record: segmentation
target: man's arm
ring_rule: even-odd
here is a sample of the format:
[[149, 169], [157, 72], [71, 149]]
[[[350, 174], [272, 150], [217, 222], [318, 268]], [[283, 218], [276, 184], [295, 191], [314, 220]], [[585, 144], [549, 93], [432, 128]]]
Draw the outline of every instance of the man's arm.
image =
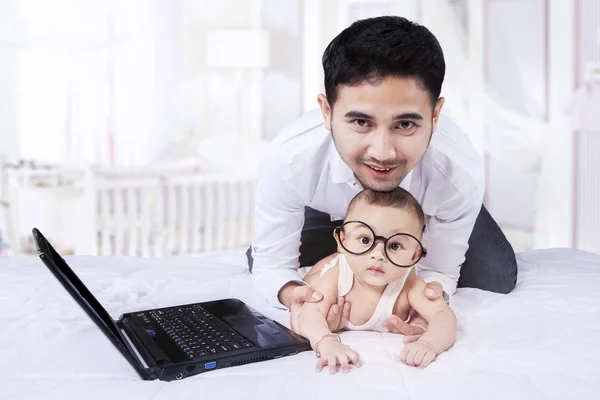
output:
[[[262, 161], [255, 197], [255, 235], [252, 246], [253, 266], [253, 281], [256, 288], [274, 307], [290, 309], [291, 313], [291, 325], [294, 326], [305, 303], [318, 302], [323, 299], [323, 295], [304, 283], [298, 274], [300, 238], [304, 220], [304, 208], [305, 202], [290, 183], [286, 163], [271, 150]], [[341, 329], [347, 320], [351, 305], [338, 298], [338, 302], [332, 305], [327, 316], [327, 322], [330, 329], [336, 331]]]
[[272, 306], [290, 308], [292, 291], [295, 287], [303, 284], [297, 270], [298, 266], [301, 231], [304, 221], [304, 202], [287, 180], [288, 178], [284, 162], [271, 150], [264, 158], [261, 165], [255, 196], [254, 238], [252, 247], [253, 265], [253, 279], [255, 287], [269, 302]]
[[440, 205], [439, 212], [428, 221], [423, 237], [423, 244], [429, 253], [418, 263], [418, 275], [426, 282], [439, 282], [446, 294], [450, 296], [455, 293], [462, 263], [464, 262], [469, 240], [476, 220], [480, 212], [483, 198], [483, 188], [474, 187], [465, 194], [457, 191]]

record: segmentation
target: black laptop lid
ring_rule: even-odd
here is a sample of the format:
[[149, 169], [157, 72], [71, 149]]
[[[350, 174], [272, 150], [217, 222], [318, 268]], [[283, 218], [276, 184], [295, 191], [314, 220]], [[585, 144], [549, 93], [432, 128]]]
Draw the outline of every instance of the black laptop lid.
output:
[[148, 373], [132, 355], [123, 339], [115, 322], [110, 315], [78, 277], [37, 228], [32, 230], [39, 257], [55, 276], [74, 299], [129, 362], [133, 366], [143, 379], [149, 379]]

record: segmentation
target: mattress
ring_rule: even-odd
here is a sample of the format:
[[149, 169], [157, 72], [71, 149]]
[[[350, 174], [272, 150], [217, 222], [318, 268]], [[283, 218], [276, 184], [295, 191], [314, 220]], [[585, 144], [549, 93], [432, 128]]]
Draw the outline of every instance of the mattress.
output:
[[[570, 249], [535, 250], [518, 254], [520, 272], [518, 286], [510, 295], [500, 295], [473, 289], [459, 289], [452, 302], [459, 324], [456, 344], [423, 371], [398, 362], [404, 336], [387, 333], [363, 332], [343, 332], [342, 339], [361, 354], [362, 367], [345, 374], [330, 375], [326, 370], [315, 373], [315, 354], [308, 352], [275, 360], [209, 372], [175, 382], [143, 381], [58, 283], [37, 257], [0, 258], [0, 399], [183, 399], [345, 399], [384, 398], [405, 399], [545, 399], [600, 398], [600, 256]], [[245, 266], [244, 250], [191, 258], [66, 257], [67, 261], [115, 319], [123, 312], [230, 297], [237, 297], [269, 316], [289, 326], [287, 312], [269, 307], [254, 290]]]

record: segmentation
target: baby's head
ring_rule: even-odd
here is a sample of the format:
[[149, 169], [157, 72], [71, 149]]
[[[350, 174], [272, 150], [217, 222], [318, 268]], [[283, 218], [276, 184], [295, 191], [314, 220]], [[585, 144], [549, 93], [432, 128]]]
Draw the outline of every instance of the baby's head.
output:
[[[399, 187], [389, 192], [378, 192], [366, 189], [354, 197], [349, 206], [342, 226], [335, 231], [334, 235], [338, 244], [338, 251], [347, 255], [348, 262], [354, 273], [364, 282], [373, 286], [383, 286], [404, 276], [410, 266], [414, 265], [426, 253], [421, 244], [424, 227], [424, 214], [420, 205], [414, 197], [407, 191]], [[376, 240], [382, 238], [388, 239], [384, 248], [384, 240]]]

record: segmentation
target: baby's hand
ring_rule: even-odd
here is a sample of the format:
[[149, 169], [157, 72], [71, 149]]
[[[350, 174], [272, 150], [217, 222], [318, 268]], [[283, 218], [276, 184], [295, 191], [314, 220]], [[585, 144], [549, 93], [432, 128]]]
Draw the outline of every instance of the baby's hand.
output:
[[436, 357], [436, 350], [429, 343], [419, 340], [414, 342], [406, 344], [402, 351], [400, 355], [400, 361], [408, 365], [417, 366], [421, 368], [427, 367]]
[[321, 371], [325, 365], [329, 365], [329, 370], [331, 374], [335, 374], [337, 370], [337, 364], [341, 365], [342, 372], [346, 373], [350, 371], [349, 363], [351, 363], [357, 367], [359, 367], [360, 363], [358, 354], [348, 346], [337, 341], [338, 340], [323, 340], [319, 345], [320, 358], [317, 364], [316, 369], [317, 373]]

